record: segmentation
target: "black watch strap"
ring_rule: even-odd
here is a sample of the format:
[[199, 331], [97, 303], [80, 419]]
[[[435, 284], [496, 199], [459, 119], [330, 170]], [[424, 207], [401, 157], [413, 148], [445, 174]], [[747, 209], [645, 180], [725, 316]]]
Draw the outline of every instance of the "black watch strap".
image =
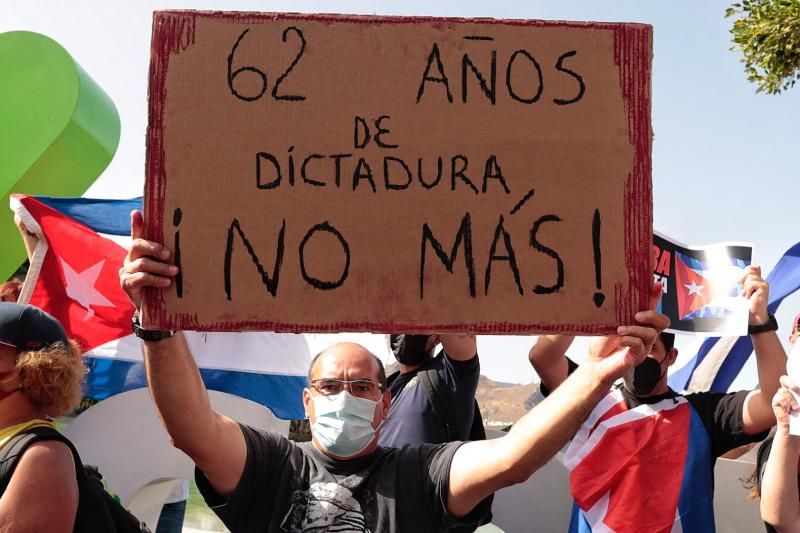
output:
[[150, 330], [142, 328], [139, 318], [138, 313], [134, 313], [132, 320], [132, 328], [134, 335], [143, 340], [153, 342], [160, 341], [173, 336], [174, 332], [173, 331], [159, 330]]
[[769, 313], [767, 322], [763, 324], [759, 325], [748, 325], [748, 334], [751, 335], [778, 330], [778, 324], [774, 315]]

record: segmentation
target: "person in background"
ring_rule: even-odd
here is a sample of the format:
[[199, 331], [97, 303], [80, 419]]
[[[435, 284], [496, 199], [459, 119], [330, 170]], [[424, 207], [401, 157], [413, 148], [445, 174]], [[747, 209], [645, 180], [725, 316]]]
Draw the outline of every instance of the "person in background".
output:
[[23, 282], [18, 279], [12, 279], [0, 285], [0, 302], [17, 302], [22, 289]]
[[[33, 428], [44, 427], [56, 429], [52, 419], [71, 411], [81, 400], [81, 384], [85, 371], [77, 344], [68, 339], [60, 323], [50, 315], [32, 306], [0, 301], [0, 452], [18, 436]], [[10, 478], [0, 486], [0, 529], [4, 531], [43, 531], [55, 533], [72, 532], [76, 520], [79, 497], [75, 463], [71, 451], [65, 443], [51, 440], [33, 442], [23, 451]]]
[[800, 314], [797, 314], [793, 320], [792, 324], [792, 328], [789, 337], [789, 341], [792, 346], [795, 344], [800, 337]]
[[[571, 492], [576, 502], [569, 531], [585, 531], [594, 527], [610, 527], [615, 530], [634, 531], [669, 531], [676, 522], [685, 530], [714, 532], [713, 479], [716, 458], [735, 447], [764, 439], [775, 422], [771, 401], [778, 387], [778, 379], [785, 369], [786, 355], [776, 333], [777, 323], [767, 309], [769, 286], [761, 276], [760, 268], [751, 266], [746, 269], [742, 279], [743, 294], [749, 303], [749, 329], [756, 355], [760, 389], [725, 394], [704, 392], [682, 395], [669, 388], [667, 371], [678, 356], [673, 334], [661, 332], [650, 354], [603, 400], [576, 436], [565, 456], [565, 463], [571, 466]], [[530, 351], [529, 358], [540, 378], [542, 394], [551, 393], [578, 366], [564, 355], [573, 338], [565, 336], [542, 336]], [[598, 509], [610, 494], [614, 495], [604, 512]], [[624, 500], [624, 508], [613, 504]], [[671, 442], [670, 447], [662, 447], [664, 442]], [[660, 505], [651, 506], [655, 498]]]
[[783, 533], [800, 533], [800, 494], [798, 490], [800, 479], [798, 472], [798, 460], [800, 456], [800, 438], [789, 433], [789, 416], [800, 409], [791, 392], [800, 393], [800, 387], [784, 375], [780, 380], [781, 387], [775, 395], [772, 404], [777, 422], [776, 432], [772, 441], [763, 453], [759, 450], [759, 465], [764, 462], [763, 456], [769, 456], [764, 466], [759, 486], [761, 497], [761, 517], [767, 526], [767, 531]]
[[[752, 485], [754, 480], [755, 489], [751, 496], [753, 499], [761, 497], [765, 472], [772, 450], [776, 436], [783, 441], [779, 452], [785, 454], [789, 449], [787, 443], [797, 439], [782, 432], [782, 426], [785, 422], [784, 418], [786, 403], [782, 401], [785, 395], [785, 391], [779, 390], [773, 403], [777, 419], [776, 434], [766, 439], [760, 446], [757, 452], [757, 458], [755, 471], [753, 475], [748, 481]], [[789, 338], [790, 344], [794, 347], [800, 337], [800, 313], [793, 320]], [[767, 533], [774, 533], [779, 530], [763, 517], [765, 507], [762, 502], [762, 518], [765, 523]], [[800, 465], [798, 463], [796, 475], [798, 487], [800, 485]], [[786, 516], [779, 516], [778, 520], [785, 521]], [[790, 356], [795, 355], [794, 350]], [[792, 510], [790, 506], [786, 511]], [[792, 529], [780, 529], [789, 531]], [[767, 511], [774, 516], [773, 512]], [[781, 432], [780, 436], [776, 435]]]
[[[401, 368], [387, 379], [392, 398], [391, 408], [380, 433], [379, 446], [399, 448], [404, 445], [435, 444], [457, 441], [480, 440], [487, 438], [475, 396], [480, 375], [480, 367], [477, 351], [476, 336], [467, 334], [441, 334], [435, 335], [415, 334], [390, 335], [391, 348]], [[475, 530], [475, 526], [453, 528], [453, 533], [466, 533]], [[482, 525], [490, 522], [492, 513], [488, 512], [478, 523]], [[434, 355], [436, 347], [441, 343], [442, 347], [438, 355]]]
[[[476, 407], [475, 398], [480, 372], [475, 335], [462, 334], [418, 335], [390, 335], [392, 350], [400, 365], [400, 371], [388, 377], [388, 383], [392, 398], [392, 405], [387, 419], [382, 428], [379, 444], [383, 446], [400, 447], [407, 444], [442, 443], [459, 440], [476, 440], [471, 434], [475, 418]], [[443, 348], [435, 357], [434, 350], [440, 342]]]

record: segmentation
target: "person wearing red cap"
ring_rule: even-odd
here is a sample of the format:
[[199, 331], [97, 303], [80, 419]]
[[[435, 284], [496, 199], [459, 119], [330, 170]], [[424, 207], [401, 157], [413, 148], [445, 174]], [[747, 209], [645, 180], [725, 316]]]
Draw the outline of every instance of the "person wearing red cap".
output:
[[[16, 436], [32, 428], [44, 426], [56, 429], [51, 418], [63, 415], [76, 407], [82, 397], [81, 384], [85, 371], [77, 344], [68, 339], [60, 323], [50, 315], [32, 306], [0, 301], [0, 452]], [[66, 444], [52, 440], [34, 442], [25, 449], [7, 483], [0, 483], [0, 531], [44, 531], [56, 533], [73, 531], [79, 500], [75, 465], [71, 451]]]

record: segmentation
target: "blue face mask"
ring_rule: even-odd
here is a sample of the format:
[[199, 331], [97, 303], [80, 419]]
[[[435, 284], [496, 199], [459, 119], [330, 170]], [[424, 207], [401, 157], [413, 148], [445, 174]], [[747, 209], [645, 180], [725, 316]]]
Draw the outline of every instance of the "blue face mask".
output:
[[378, 402], [353, 396], [348, 391], [344, 390], [337, 394], [328, 396], [318, 395], [313, 397], [316, 419], [311, 425], [311, 430], [318, 443], [329, 453], [339, 457], [346, 458], [356, 455], [368, 447], [374, 438], [376, 430], [372, 425]]

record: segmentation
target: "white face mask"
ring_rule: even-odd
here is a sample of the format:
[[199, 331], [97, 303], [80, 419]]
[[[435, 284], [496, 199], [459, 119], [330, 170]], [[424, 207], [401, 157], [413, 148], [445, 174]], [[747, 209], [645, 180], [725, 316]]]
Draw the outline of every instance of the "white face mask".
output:
[[368, 447], [374, 438], [376, 429], [372, 426], [378, 402], [354, 396], [344, 389], [338, 394], [327, 396], [321, 394], [313, 397], [316, 419], [311, 425], [311, 430], [318, 443], [327, 451], [336, 456], [346, 458], [356, 455]]

